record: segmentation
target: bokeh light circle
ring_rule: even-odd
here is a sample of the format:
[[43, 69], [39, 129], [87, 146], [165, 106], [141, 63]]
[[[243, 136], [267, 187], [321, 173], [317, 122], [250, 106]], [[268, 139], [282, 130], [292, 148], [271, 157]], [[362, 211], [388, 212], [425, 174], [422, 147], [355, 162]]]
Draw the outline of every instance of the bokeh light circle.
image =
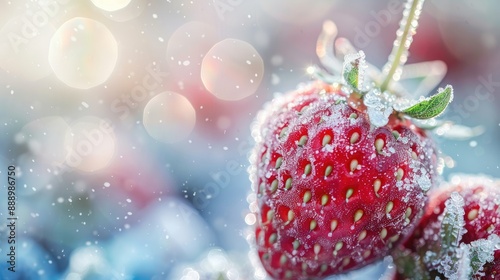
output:
[[[102, 15], [103, 15], [107, 18], [116, 22], [123, 22], [131, 20], [137, 18], [144, 10], [150, 3], [145, 0], [131, 0], [126, 6], [120, 9], [111, 11], [102, 9], [99, 9]], [[124, 2], [123, 0], [119, 2]]]
[[130, 4], [131, 0], [91, 0], [92, 3], [97, 7], [103, 10], [108, 11], [116, 11], [122, 9], [126, 7]]
[[245, 98], [255, 93], [259, 86], [262, 80], [264, 72], [264, 64], [262, 58], [252, 45], [244, 41], [233, 39], [226, 39], [219, 42], [212, 47], [205, 56], [202, 62], [201, 71], [201, 75], [202, 81], [207, 90], [218, 98], [224, 100], [233, 101]]
[[94, 87], [103, 83], [107, 80], [113, 71], [117, 61], [118, 53], [117, 43], [112, 33], [101, 23], [92, 19], [86, 18], [78, 17], [69, 20], [62, 25], [54, 34], [50, 42], [49, 53], [49, 63], [58, 79], [69, 86], [80, 89], [86, 89]]
[[70, 125], [70, 129], [65, 138], [65, 145], [68, 152], [65, 163], [68, 166], [86, 172], [93, 172], [107, 167], [113, 157], [115, 149], [115, 137], [112, 126], [109, 122], [99, 118], [91, 116], [87, 116], [79, 119]]
[[177, 93], [168, 91], [159, 94], [152, 98], [147, 104], [144, 109], [143, 120], [143, 125], [150, 136], [159, 141], [166, 143], [172, 143], [177, 142], [187, 137], [194, 128], [196, 121], [196, 112], [189, 100], [185, 97]]

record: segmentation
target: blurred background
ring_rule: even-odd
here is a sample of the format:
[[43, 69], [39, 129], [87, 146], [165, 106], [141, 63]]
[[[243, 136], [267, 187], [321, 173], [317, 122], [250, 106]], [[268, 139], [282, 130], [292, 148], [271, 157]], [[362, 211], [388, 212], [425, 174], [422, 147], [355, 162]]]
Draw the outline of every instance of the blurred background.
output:
[[[251, 146], [250, 125], [258, 110], [277, 93], [293, 90], [298, 84], [310, 81], [305, 68], [320, 63], [315, 53], [316, 41], [325, 20], [333, 20], [337, 24], [340, 36], [348, 38], [356, 48], [365, 50], [368, 61], [379, 67], [383, 66], [391, 49], [403, 8], [402, 1], [320, 0], [185, 0], [146, 1], [142, 0], [36, 0], [4, 1], [0, 1], [0, 180], [7, 182], [7, 166], [16, 165], [17, 200], [16, 273], [7, 271], [7, 196], [6, 182], [0, 192], [0, 279], [265, 279], [265, 273], [254, 267], [256, 261], [249, 252], [248, 233], [255, 220], [248, 207], [250, 184], [246, 170]], [[418, 31], [411, 49], [409, 63], [442, 59], [449, 70], [441, 85], [454, 85], [455, 98], [444, 117], [483, 133], [473, 138], [459, 141], [437, 138], [445, 159], [444, 177], [451, 173], [478, 173], [500, 177], [500, 67], [500, 18], [497, 14], [500, 4], [493, 0], [428, 0], [425, 4]], [[365, 270], [376, 279], [387, 264]], [[339, 278], [348, 279], [356, 277], [348, 275]]]

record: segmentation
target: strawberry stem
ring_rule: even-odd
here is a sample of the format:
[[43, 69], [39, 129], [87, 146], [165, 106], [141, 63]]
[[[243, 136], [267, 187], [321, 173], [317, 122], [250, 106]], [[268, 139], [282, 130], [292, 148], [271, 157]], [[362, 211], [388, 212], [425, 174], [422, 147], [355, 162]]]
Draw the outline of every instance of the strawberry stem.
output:
[[418, 20], [424, 0], [408, 0], [405, 6], [405, 9], [403, 13], [403, 17], [400, 23], [400, 26], [397, 32], [397, 37], [393, 44], [393, 48], [389, 57], [388, 61], [384, 67], [383, 70], [386, 74], [385, 78], [380, 87], [382, 92], [386, 91], [389, 87], [391, 81], [398, 81], [401, 75], [403, 66], [406, 62], [408, 57], [408, 50], [413, 40], [413, 36], [416, 32], [416, 29], [418, 25]]

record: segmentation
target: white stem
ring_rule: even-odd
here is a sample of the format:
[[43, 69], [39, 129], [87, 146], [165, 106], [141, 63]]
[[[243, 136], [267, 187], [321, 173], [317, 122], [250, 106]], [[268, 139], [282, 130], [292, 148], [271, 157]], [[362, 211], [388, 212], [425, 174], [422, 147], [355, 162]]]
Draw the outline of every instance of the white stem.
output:
[[413, 37], [416, 32], [418, 24], [418, 18], [419, 18], [424, 0], [408, 0], [405, 6], [405, 9], [403, 13], [403, 17], [400, 23], [400, 26], [397, 32], [397, 37], [394, 42], [392, 51], [386, 64], [382, 70], [385, 74], [385, 78], [380, 87], [382, 92], [388, 89], [391, 82], [399, 80], [402, 72], [402, 66], [406, 63], [409, 53], [408, 51], [413, 40]]

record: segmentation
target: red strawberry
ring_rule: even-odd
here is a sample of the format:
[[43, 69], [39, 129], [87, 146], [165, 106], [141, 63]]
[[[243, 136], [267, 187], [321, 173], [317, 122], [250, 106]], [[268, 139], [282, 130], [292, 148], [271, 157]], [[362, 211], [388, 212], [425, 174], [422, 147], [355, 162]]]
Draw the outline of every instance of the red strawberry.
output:
[[450, 279], [498, 279], [500, 275], [500, 206], [500, 181], [481, 176], [465, 176], [455, 176], [447, 186], [435, 189], [430, 195], [430, 201], [427, 207], [423, 218], [410, 239], [398, 248], [394, 255], [398, 268], [399, 275], [396, 279], [434, 279], [438, 276]]
[[387, 255], [390, 248], [408, 235], [420, 217], [426, 201], [425, 192], [434, 181], [436, 154], [431, 140], [408, 120], [398, 119], [394, 114], [387, 125], [373, 128], [364, 109], [353, 109], [347, 102], [347, 95], [339, 85], [331, 85], [317, 82], [275, 99], [259, 117], [254, 131], [257, 144], [253, 156], [251, 174], [254, 188], [257, 193], [258, 207], [256, 235], [259, 256], [268, 273], [276, 278], [305, 279], [349, 271], [373, 262]]

